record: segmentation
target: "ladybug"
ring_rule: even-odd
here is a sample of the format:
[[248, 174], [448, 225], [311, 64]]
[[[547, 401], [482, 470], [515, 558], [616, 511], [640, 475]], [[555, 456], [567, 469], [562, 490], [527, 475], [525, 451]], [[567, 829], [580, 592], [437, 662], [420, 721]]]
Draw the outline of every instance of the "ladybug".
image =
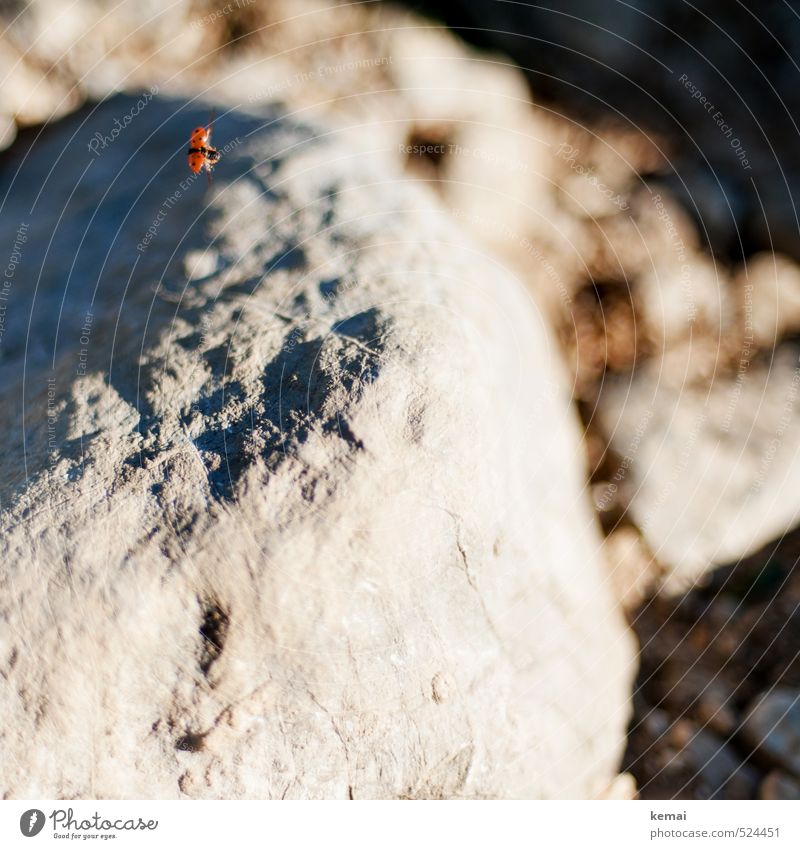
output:
[[212, 167], [220, 160], [220, 152], [210, 144], [212, 120], [207, 127], [197, 127], [191, 132], [188, 154], [188, 162], [190, 170], [197, 175], [205, 168], [208, 174], [210, 183]]

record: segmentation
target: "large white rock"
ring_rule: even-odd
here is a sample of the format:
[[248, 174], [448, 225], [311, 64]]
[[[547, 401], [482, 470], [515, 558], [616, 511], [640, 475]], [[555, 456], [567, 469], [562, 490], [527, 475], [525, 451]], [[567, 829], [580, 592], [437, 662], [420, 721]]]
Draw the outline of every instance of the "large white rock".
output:
[[50, 131], [5, 182], [0, 244], [11, 246], [24, 223], [0, 340], [2, 376], [2, 550], [0, 554], [0, 773], [6, 797], [260, 798], [359, 797], [578, 797], [601, 793], [613, 779], [624, 742], [634, 649], [598, 561], [598, 535], [583, 492], [577, 425], [561, 383], [557, 355], [524, 287], [464, 238], [425, 192], [403, 181], [355, 134], [274, 115], [222, 114], [215, 126], [215, 142], [227, 148], [211, 187], [202, 179], [186, 183], [186, 131], [204, 120], [207, 109], [155, 98], [95, 157], [86, 144], [132, 110], [136, 99], [117, 98]]

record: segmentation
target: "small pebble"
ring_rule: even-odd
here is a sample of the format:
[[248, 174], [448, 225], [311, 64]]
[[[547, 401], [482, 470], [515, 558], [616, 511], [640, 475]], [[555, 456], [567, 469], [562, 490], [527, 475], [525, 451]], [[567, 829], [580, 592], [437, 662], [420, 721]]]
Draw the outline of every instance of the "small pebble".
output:
[[800, 783], [793, 777], [778, 771], [771, 771], [762, 782], [759, 788], [759, 798], [763, 800], [800, 800]]
[[743, 735], [757, 752], [761, 760], [774, 766], [787, 770], [800, 778], [800, 692], [783, 688], [776, 688], [757, 697], [748, 708], [743, 728]]

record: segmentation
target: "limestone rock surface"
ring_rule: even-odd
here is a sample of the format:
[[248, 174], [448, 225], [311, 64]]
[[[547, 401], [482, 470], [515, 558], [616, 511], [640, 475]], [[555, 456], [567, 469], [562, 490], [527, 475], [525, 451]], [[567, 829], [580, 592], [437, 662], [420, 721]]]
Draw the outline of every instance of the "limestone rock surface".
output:
[[404, 180], [364, 135], [277, 112], [220, 109], [214, 139], [224, 153], [212, 183], [186, 177], [186, 130], [206, 120], [208, 105], [154, 97], [98, 156], [86, 146], [137, 102], [124, 96], [71, 115], [14, 156], [2, 176], [1, 245], [16, 246], [0, 338], [2, 390], [0, 605], [0, 773], [6, 797], [247, 798], [576, 797], [602, 794], [615, 778], [629, 712], [633, 646], [598, 558], [599, 542], [578, 463], [578, 428], [545, 326], [525, 287], [460, 231], [428, 192]]

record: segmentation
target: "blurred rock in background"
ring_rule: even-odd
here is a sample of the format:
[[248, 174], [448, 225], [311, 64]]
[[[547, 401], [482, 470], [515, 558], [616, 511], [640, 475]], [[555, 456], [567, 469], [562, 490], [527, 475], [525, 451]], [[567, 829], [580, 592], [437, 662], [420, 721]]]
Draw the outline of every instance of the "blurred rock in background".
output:
[[510, 56], [523, 70], [534, 93], [560, 111], [567, 109], [587, 124], [614, 122], [638, 132], [663, 138], [670, 163], [658, 176], [680, 196], [704, 236], [718, 253], [740, 261], [759, 249], [775, 249], [800, 258], [795, 204], [800, 176], [798, 67], [796, 58], [800, 41], [800, 16], [790, 3], [768, 2], [753, 7], [716, 0], [688, 3], [665, 0], [611, 0], [602, 4], [587, 0], [550, 0], [537, 4], [509, 3], [498, 0], [424, 0], [413, 5], [441, 18], [468, 41]]

